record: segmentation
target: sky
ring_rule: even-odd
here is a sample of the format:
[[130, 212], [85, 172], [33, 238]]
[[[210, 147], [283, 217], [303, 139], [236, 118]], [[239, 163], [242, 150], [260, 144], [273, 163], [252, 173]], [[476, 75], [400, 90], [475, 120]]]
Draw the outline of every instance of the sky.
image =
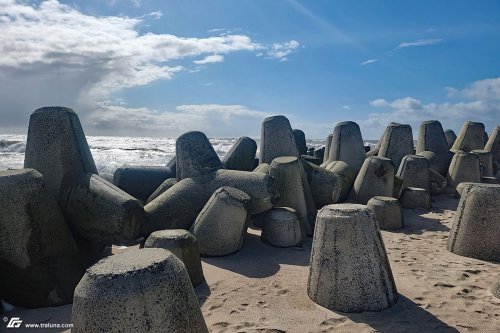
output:
[[339, 121], [351, 120], [359, 123], [365, 140], [379, 138], [387, 124], [393, 121], [412, 125], [415, 137], [423, 120], [437, 119], [457, 133], [466, 120], [484, 122], [488, 131], [500, 123], [500, 3], [496, 0], [416, 0], [412, 1], [262, 0], [140, 0], [30, 1], [0, 0], [0, 134], [26, 134], [30, 114], [39, 107], [53, 105], [72, 107], [77, 112], [87, 135], [147, 136], [176, 137], [189, 130], [201, 130], [211, 137], [259, 137], [261, 122], [265, 117], [281, 114], [288, 117], [293, 128], [301, 128], [308, 138], [325, 138]]

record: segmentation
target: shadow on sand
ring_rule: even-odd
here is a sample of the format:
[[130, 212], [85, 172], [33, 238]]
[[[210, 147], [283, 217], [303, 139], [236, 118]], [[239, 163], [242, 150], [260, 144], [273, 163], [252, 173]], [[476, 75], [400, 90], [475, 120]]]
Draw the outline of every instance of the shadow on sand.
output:
[[242, 250], [228, 256], [216, 257], [206, 257], [202, 258], [203, 262], [252, 278], [262, 278], [271, 276], [277, 273], [280, 269], [280, 264], [309, 266], [312, 238], [307, 238], [306, 244], [301, 247], [283, 248], [272, 247], [260, 241], [260, 237], [252, 233], [247, 233]]
[[456, 329], [449, 326], [437, 318], [403, 295], [399, 294], [398, 301], [395, 305], [388, 309], [380, 312], [350, 313], [340, 313], [357, 323], [364, 323], [368, 325], [378, 332], [460, 332]]

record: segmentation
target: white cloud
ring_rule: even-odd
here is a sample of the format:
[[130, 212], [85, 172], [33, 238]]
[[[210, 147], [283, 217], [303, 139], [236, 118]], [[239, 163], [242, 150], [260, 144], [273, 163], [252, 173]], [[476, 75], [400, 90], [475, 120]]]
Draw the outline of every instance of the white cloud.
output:
[[266, 54], [268, 58], [278, 59], [282, 61], [286, 61], [289, 54], [293, 52], [300, 46], [299, 42], [295, 41], [296, 40], [292, 40], [287, 42], [281, 43], [273, 43], [266, 53]]
[[363, 66], [366, 65], [377, 62], [377, 59], [371, 59], [367, 60], [359, 64]]
[[370, 105], [376, 107], [384, 107], [389, 105], [389, 103], [384, 99], [377, 99], [369, 102]]
[[439, 38], [435, 38], [433, 39], [420, 39], [416, 41], [410, 42], [403, 42], [399, 44], [396, 48], [397, 49], [411, 47], [415, 47], [422, 46], [439, 44], [443, 42], [444, 40]]
[[216, 54], [214, 55], [210, 55], [200, 60], [198, 60], [192, 61], [196, 64], [202, 65], [203, 64], [213, 63], [222, 62], [224, 61], [224, 57], [221, 55]]

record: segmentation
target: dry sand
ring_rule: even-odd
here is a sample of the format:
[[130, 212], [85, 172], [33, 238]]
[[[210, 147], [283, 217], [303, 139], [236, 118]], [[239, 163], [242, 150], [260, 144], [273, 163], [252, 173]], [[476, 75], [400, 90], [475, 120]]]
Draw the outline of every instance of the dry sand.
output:
[[[500, 275], [500, 264], [472, 259], [455, 255], [447, 251], [445, 246], [458, 200], [447, 196], [433, 197], [433, 208], [429, 211], [404, 210], [405, 227], [395, 232], [381, 231], [399, 293], [399, 299], [396, 305], [382, 312], [351, 314], [333, 312], [317, 305], [308, 298], [306, 290], [311, 243], [311, 237], [303, 248], [279, 249], [262, 243], [259, 239], [260, 230], [250, 229], [243, 250], [230, 256], [214, 258], [202, 258], [206, 282], [195, 289], [207, 324], [211, 332], [456, 332], [500, 332], [500, 299], [495, 298], [488, 289]], [[9, 317], [17, 316], [28, 322], [69, 323], [71, 315], [71, 305], [61, 307], [27, 310], [16, 308], [3, 314]], [[59, 333], [65, 330], [52, 330]]]

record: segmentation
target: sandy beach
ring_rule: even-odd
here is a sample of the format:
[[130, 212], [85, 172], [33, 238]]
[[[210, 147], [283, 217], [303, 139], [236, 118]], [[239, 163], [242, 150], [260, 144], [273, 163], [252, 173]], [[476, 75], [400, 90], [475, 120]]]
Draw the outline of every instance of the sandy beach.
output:
[[[260, 242], [260, 230], [249, 228], [245, 245], [241, 251], [229, 256], [202, 259], [206, 282], [195, 288], [204, 317], [211, 332], [420, 332], [498, 332], [500, 327], [500, 299], [495, 298], [488, 289], [500, 274], [500, 264], [458, 256], [447, 251], [445, 246], [458, 200], [450, 196], [433, 196], [433, 208], [429, 211], [404, 209], [405, 227], [395, 232], [381, 231], [399, 293], [399, 299], [396, 305], [382, 312], [351, 314], [334, 312], [317, 305], [308, 298], [306, 291], [312, 237], [308, 239], [307, 244], [301, 248], [275, 248]], [[18, 308], [5, 312], [3, 316], [20, 317], [24, 322], [70, 323], [71, 305], [61, 307], [25, 310]], [[114, 252], [127, 251], [115, 247]], [[53, 332], [69, 332], [62, 328]]]

